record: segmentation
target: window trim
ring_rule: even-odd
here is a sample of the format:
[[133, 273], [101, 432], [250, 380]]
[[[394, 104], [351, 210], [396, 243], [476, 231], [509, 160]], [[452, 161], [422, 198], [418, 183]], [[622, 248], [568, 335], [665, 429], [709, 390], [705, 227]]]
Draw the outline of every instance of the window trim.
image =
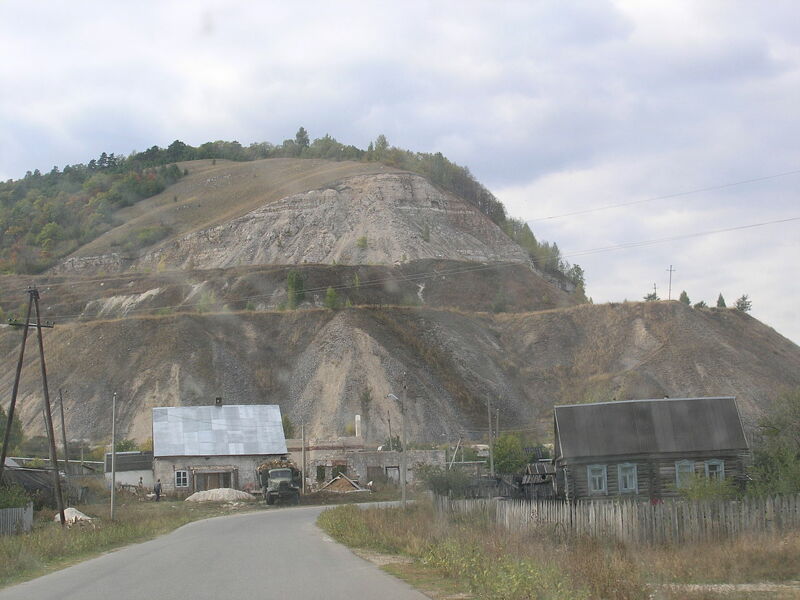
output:
[[696, 465], [694, 461], [687, 459], [683, 459], [675, 462], [675, 480], [677, 489], [682, 489], [685, 484], [682, 485], [680, 475], [682, 466], [691, 466], [690, 476], [696, 476]]
[[704, 469], [706, 478], [711, 479], [709, 469], [709, 465], [715, 465], [719, 466], [718, 476], [718, 480], [721, 481], [725, 479], [725, 469], [724, 460], [718, 459], [709, 459], [704, 462]]
[[[176, 470], [174, 474], [175, 488], [189, 488], [189, 483], [188, 470]], [[183, 484], [180, 483], [181, 475], [184, 482]]]
[[[608, 480], [607, 465], [603, 464], [593, 464], [591, 465], [587, 465], [587, 490], [590, 495], [608, 495]], [[603, 485], [602, 489], [592, 489], [592, 469], [602, 469], [602, 481]]]
[[[619, 494], [638, 494], [638, 468], [636, 463], [625, 462], [617, 465], [618, 487]], [[633, 468], [633, 488], [622, 488], [622, 480], [623, 482], [622, 471], [627, 468]]]

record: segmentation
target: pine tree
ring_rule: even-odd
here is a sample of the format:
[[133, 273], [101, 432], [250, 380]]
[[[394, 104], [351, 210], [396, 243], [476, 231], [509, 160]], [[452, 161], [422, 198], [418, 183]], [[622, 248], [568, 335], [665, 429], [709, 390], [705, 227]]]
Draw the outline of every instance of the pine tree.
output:
[[338, 294], [336, 292], [333, 287], [328, 287], [326, 293], [324, 304], [325, 307], [332, 310], [338, 308], [339, 304]]
[[692, 303], [691, 302], [685, 290], [681, 292], [679, 299], [679, 301], [683, 303], [688, 306]]
[[302, 152], [302, 150], [308, 148], [310, 144], [309, 136], [306, 130], [301, 126], [298, 130], [295, 137], [295, 142]]
[[717, 307], [720, 308], [726, 308], [726, 303], [724, 298], [722, 294], [720, 293], [718, 297], [717, 303]]
[[752, 307], [752, 303], [749, 299], [748, 295], [744, 293], [740, 298], [736, 300], [735, 305], [734, 304], [735, 309], [739, 310], [743, 312], [749, 312]]

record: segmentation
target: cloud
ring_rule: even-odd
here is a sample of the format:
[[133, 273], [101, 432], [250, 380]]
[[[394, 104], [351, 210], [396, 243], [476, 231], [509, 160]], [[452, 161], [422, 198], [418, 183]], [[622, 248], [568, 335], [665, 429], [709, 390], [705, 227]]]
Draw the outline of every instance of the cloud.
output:
[[[364, 146], [380, 132], [392, 143], [421, 151], [440, 152], [469, 169], [507, 204], [512, 214], [530, 219], [626, 200], [644, 198], [800, 168], [800, 121], [795, 117], [800, 98], [800, 6], [789, 0], [760, 5], [722, 1], [645, 3], [635, 0], [564, 2], [406, 2], [401, 5], [355, 2], [262, 3], [201, 1], [99, 6], [91, 3], [54, 4], [44, 12], [38, 5], [15, 0], [0, 4], [0, 86], [0, 179], [22, 176], [27, 170], [87, 161], [103, 152], [124, 153], [179, 139], [192, 144], [218, 139], [281, 142], [303, 124], [314, 138], [329, 133], [344, 142]], [[797, 291], [791, 253], [797, 254], [795, 224], [581, 258], [595, 299], [638, 298], [675, 263], [678, 278], [693, 297], [752, 293], [755, 313], [800, 341], [787, 298]], [[789, 178], [583, 216], [532, 223], [537, 234], [569, 251], [795, 215], [797, 180]]]

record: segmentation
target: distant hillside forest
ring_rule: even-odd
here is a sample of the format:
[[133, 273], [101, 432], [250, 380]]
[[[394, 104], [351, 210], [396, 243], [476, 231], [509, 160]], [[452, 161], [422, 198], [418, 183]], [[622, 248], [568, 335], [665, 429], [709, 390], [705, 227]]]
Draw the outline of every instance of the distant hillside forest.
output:
[[[117, 210], [159, 193], [186, 174], [175, 163], [200, 159], [225, 159], [235, 161], [248, 161], [270, 158], [312, 158], [332, 160], [374, 161], [420, 174], [439, 186], [463, 198], [478, 208], [528, 252], [539, 268], [554, 275], [573, 281], [582, 291], [584, 283], [582, 268], [564, 261], [556, 244], [538, 241], [526, 222], [508, 217], [502, 203], [471, 175], [468, 169], [451, 162], [440, 153], [419, 153], [391, 146], [382, 134], [364, 150], [341, 143], [329, 135], [311, 141], [306, 130], [301, 127], [293, 139], [288, 139], [277, 145], [266, 142], [252, 144], [246, 148], [237, 142], [215, 141], [194, 147], [177, 140], [165, 148], [154, 146], [145, 151], [125, 156], [104, 153], [87, 164], [67, 165], [61, 171], [55, 166], [47, 175], [37, 171], [27, 173], [24, 178], [0, 183], [0, 272], [29, 273], [41, 272], [69, 253], [117, 225], [113, 216]], [[143, 247], [156, 241], [145, 233], [136, 245]]]

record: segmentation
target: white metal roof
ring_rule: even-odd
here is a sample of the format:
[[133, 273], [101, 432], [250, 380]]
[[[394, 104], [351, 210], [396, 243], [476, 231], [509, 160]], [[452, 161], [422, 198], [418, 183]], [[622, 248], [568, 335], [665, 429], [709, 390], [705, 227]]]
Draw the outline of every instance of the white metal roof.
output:
[[153, 441], [155, 457], [174, 456], [213, 456], [286, 454], [287, 450], [281, 419], [280, 407], [276, 405], [207, 405], [201, 406], [167, 407], [153, 408]]

